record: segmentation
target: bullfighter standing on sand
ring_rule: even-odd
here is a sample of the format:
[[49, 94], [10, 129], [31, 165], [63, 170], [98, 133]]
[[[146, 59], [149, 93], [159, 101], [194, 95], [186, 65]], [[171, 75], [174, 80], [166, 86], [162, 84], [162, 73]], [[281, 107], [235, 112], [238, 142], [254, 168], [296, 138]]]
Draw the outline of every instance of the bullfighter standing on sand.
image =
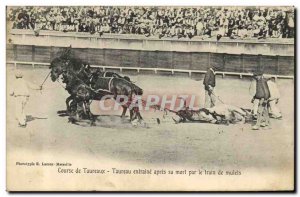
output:
[[30, 96], [28, 88], [36, 90], [41, 90], [42, 88], [42, 86], [38, 86], [34, 84], [23, 79], [23, 74], [20, 70], [16, 70], [15, 73], [16, 80], [15, 80], [14, 84], [13, 89], [10, 94], [12, 96], [14, 96], [15, 100], [15, 115], [17, 120], [20, 127], [26, 127], [26, 115], [25, 108]]
[[251, 102], [253, 103], [255, 99], [258, 99], [259, 101], [258, 109], [257, 114], [257, 120], [256, 124], [251, 128], [254, 130], [260, 130], [258, 129], [262, 126], [266, 128], [270, 128], [269, 112], [268, 107], [269, 100], [270, 96], [270, 92], [268, 86], [267, 81], [268, 80], [263, 77], [263, 72], [260, 71], [256, 73], [255, 72], [254, 77], [256, 81], [256, 92]]
[[206, 72], [203, 83], [205, 90], [205, 108], [210, 108], [215, 106], [216, 101], [216, 97], [214, 91], [215, 85], [216, 87], [215, 72], [215, 67], [212, 67]]

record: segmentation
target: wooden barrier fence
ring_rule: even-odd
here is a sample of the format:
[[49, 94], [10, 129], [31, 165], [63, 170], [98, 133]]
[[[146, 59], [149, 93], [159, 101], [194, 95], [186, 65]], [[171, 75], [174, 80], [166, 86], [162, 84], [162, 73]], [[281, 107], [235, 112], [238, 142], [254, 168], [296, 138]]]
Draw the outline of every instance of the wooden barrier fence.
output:
[[[163, 71], [170, 72], [172, 75], [176, 73], [188, 73], [191, 78], [192, 73], [196, 73], [205, 74], [206, 72], [207, 71], [199, 70], [193, 70], [177, 69], [157, 68], [153, 68], [133, 67], [127, 67], [111, 66], [95, 65], [91, 65], [91, 67], [95, 67], [102, 68], [103, 71], [110, 69], [116, 69], [120, 71], [122, 74], [123, 70], [134, 70], [138, 73], [141, 71], [153, 71], [154, 75], [158, 73], [158, 71]], [[16, 69], [18, 64], [23, 65], [31, 65], [34, 69], [36, 65], [46, 66], [49, 66], [50, 64], [51, 63], [35, 62], [31, 62], [13, 61], [7, 61], [7, 64], [13, 64]], [[246, 76], [249, 77], [253, 75], [252, 73], [246, 73], [228, 72], [216, 72], [217, 75], [222, 75], [223, 78], [227, 75], [232, 76], [238, 76], [241, 78]], [[265, 76], [272, 77], [286, 79], [294, 79], [294, 76], [276, 75], [265, 74], [267, 75]]]

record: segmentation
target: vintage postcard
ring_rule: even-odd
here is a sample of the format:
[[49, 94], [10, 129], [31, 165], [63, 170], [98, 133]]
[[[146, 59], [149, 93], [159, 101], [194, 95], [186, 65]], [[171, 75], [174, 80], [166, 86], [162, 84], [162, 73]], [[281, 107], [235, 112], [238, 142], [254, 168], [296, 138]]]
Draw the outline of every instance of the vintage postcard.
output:
[[295, 7], [249, 6], [240, 7], [170, 6], [6, 6], [6, 25], [7, 129], [6, 133], [7, 155], [7, 191], [223, 191], [294, 191], [295, 175], [295, 54]]

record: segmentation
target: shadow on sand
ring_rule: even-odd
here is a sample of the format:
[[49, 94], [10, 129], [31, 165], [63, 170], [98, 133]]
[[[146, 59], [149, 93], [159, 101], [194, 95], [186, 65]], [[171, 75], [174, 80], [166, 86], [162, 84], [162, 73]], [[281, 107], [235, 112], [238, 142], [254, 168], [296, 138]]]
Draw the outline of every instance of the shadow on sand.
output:
[[[136, 127], [130, 122], [129, 117], [130, 116], [125, 116], [124, 118], [120, 118], [122, 117], [118, 115], [94, 115], [95, 119], [95, 125], [92, 126], [95, 127], [115, 128], [119, 128], [117, 129], [126, 128], [131, 128]], [[71, 124], [75, 124], [84, 127], [91, 127], [91, 121], [88, 119], [82, 119], [75, 122], [69, 123]], [[57, 111], [58, 116], [63, 117], [67, 117], [69, 116], [66, 110], [59, 110], [61, 111]], [[145, 127], [144, 125], [141, 126]]]
[[29, 122], [40, 119], [49, 119], [46, 117], [37, 117], [30, 115], [26, 115], [26, 121]]

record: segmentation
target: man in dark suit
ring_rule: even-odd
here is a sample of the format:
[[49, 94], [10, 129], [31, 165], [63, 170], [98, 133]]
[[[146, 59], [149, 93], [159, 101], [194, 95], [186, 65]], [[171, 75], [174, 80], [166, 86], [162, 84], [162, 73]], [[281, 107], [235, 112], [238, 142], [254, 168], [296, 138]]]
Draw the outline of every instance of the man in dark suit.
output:
[[204, 78], [203, 83], [205, 90], [205, 108], [210, 108], [215, 106], [216, 101], [216, 97], [214, 91], [215, 85], [216, 87], [215, 72], [215, 67], [211, 67], [206, 73]]

